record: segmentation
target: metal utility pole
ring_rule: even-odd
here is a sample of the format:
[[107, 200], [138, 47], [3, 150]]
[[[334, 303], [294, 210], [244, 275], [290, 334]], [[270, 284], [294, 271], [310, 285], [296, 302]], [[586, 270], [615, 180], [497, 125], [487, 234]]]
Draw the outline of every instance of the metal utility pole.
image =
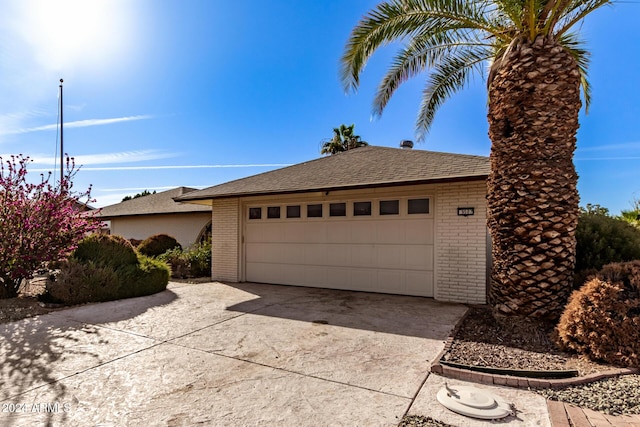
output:
[[60, 79], [60, 83], [59, 87], [60, 93], [60, 185], [62, 186], [63, 179], [64, 175], [64, 170], [63, 168], [64, 164], [63, 160], [64, 156], [63, 143], [63, 89], [63, 79]]

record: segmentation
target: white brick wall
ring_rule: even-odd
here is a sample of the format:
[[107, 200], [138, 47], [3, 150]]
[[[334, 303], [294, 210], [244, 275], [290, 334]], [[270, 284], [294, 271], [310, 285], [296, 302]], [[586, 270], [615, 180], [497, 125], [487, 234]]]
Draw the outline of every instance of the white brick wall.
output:
[[240, 232], [239, 228], [240, 224], [239, 199], [234, 198], [232, 199], [222, 199], [213, 201], [212, 212], [212, 279], [222, 281], [235, 282], [239, 282], [239, 264], [240, 252], [239, 248]]
[[[435, 206], [435, 228], [436, 232], [435, 255], [435, 283], [434, 298], [445, 301], [482, 304], [486, 303], [487, 252], [486, 205], [486, 183], [483, 181], [437, 184]], [[476, 210], [473, 216], [457, 216], [458, 207], [472, 207]]]

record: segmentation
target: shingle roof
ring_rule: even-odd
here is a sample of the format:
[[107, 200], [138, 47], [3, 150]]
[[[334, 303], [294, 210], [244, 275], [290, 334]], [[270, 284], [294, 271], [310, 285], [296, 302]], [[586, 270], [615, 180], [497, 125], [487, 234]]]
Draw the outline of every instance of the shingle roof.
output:
[[115, 217], [155, 214], [201, 212], [211, 211], [211, 206], [177, 203], [174, 199], [175, 198], [197, 190], [193, 188], [183, 187], [179, 187], [174, 189], [158, 193], [132, 199], [116, 204], [107, 206], [102, 208], [99, 217], [103, 219], [107, 219]]
[[325, 157], [210, 187], [181, 196], [176, 199], [182, 201], [194, 201], [230, 197], [266, 194], [281, 194], [314, 191], [324, 191], [340, 189], [423, 183], [437, 181], [485, 179], [489, 172], [489, 161], [488, 157], [417, 150], [411, 150], [382, 147], [368, 146]]

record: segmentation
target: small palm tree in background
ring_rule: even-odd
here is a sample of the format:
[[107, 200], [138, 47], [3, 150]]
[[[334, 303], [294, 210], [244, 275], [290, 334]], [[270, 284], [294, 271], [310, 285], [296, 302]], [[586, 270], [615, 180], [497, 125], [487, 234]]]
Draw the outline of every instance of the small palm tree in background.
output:
[[340, 127], [332, 129], [334, 134], [332, 138], [324, 142], [321, 149], [321, 154], [326, 155], [332, 155], [337, 153], [364, 146], [368, 146], [368, 143], [362, 140], [360, 136], [354, 134], [354, 129], [355, 125], [353, 124], [349, 126], [342, 124]]
[[632, 208], [629, 210], [621, 210], [620, 220], [621, 219], [636, 227], [640, 229], [640, 199], [634, 199], [632, 203]]
[[571, 289], [576, 247], [575, 233], [578, 217], [577, 176], [573, 162], [581, 103], [580, 87], [588, 107], [590, 91], [587, 76], [588, 55], [574, 30], [588, 14], [612, 2], [605, 0], [387, 0], [365, 15], [352, 31], [342, 58], [342, 79], [346, 90], [358, 89], [361, 73], [371, 55], [380, 47], [396, 41], [405, 42], [379, 86], [374, 102], [374, 114], [380, 115], [394, 92], [404, 81], [425, 71], [429, 73], [416, 124], [418, 140], [424, 139], [440, 106], [451, 95], [465, 87], [474, 73], [484, 74], [487, 65], [489, 136], [492, 142], [490, 158], [491, 169], [488, 181], [488, 225], [492, 239], [493, 263], [490, 288], [490, 299], [497, 313], [538, 317], [555, 317], [563, 307]]

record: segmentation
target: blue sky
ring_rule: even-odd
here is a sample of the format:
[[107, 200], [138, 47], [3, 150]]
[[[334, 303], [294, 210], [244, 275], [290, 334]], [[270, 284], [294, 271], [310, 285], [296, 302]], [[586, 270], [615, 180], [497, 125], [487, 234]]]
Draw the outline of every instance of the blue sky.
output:
[[[1, 0], [0, 12], [0, 156], [22, 153], [34, 158], [30, 171], [51, 170], [55, 165], [58, 80], [64, 78], [64, 149], [83, 166], [74, 181], [80, 191], [92, 184], [96, 206], [106, 206], [145, 189], [161, 191], [179, 186], [205, 187], [318, 157], [320, 145], [338, 125], [355, 123], [357, 133], [372, 145], [396, 147], [402, 139], [414, 139], [414, 124], [426, 75], [408, 82], [398, 91], [381, 117], [371, 121], [372, 96], [394, 53], [394, 45], [380, 51], [368, 62], [358, 94], [345, 94], [339, 79], [339, 60], [350, 31], [359, 18], [378, 3], [374, 0], [239, 0], [231, 3], [217, 0]], [[631, 206], [631, 201], [640, 198], [640, 100], [639, 2], [625, 2], [597, 11], [583, 24], [582, 32], [593, 55], [589, 74], [593, 88], [590, 114], [581, 113], [575, 162], [580, 178], [581, 205], [596, 203], [609, 208], [614, 214]], [[484, 155], [489, 155], [484, 81], [480, 76], [464, 91], [451, 98], [439, 112], [429, 136], [417, 149]]]

